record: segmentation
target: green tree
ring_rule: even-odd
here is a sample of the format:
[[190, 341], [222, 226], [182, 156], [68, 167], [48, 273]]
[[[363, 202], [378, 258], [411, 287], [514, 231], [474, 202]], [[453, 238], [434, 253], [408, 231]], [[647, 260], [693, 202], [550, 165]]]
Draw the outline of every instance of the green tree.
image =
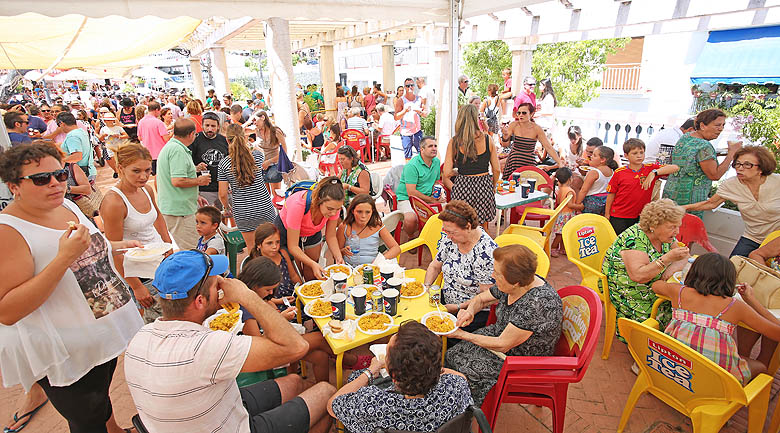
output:
[[469, 77], [471, 90], [481, 97], [487, 96], [487, 86], [492, 83], [498, 85], [500, 91], [503, 87], [503, 79], [500, 72], [507, 67], [511, 69], [512, 59], [511, 53], [508, 46], [505, 42], [495, 40], [480, 42], [470, 43], [465, 46], [462, 55], [464, 60], [463, 73]]
[[244, 84], [233, 80], [230, 84], [230, 90], [233, 96], [234, 101], [245, 101], [252, 98], [252, 96], [250, 92]]
[[[547, 78], [551, 79], [559, 105], [579, 107], [584, 103], [598, 95], [597, 89], [600, 85], [599, 74], [603, 71], [607, 56], [626, 46], [630, 38], [596, 40], [539, 44], [533, 54], [532, 67], [532, 74], [538, 81]], [[485, 97], [488, 84], [494, 83], [499, 85], [499, 89], [503, 88], [502, 69], [511, 68], [512, 56], [507, 44], [502, 41], [487, 41], [467, 44], [463, 51], [464, 66], [463, 71], [470, 79], [470, 85], [475, 94]]]
[[532, 63], [532, 73], [537, 81], [548, 78], [552, 81], [552, 85], [559, 105], [566, 106], [581, 107], [583, 103], [588, 101], [598, 96], [598, 89], [601, 84], [599, 79], [605, 64], [607, 56], [625, 47], [630, 38], [620, 38], [543, 44], [539, 44], [533, 54]]

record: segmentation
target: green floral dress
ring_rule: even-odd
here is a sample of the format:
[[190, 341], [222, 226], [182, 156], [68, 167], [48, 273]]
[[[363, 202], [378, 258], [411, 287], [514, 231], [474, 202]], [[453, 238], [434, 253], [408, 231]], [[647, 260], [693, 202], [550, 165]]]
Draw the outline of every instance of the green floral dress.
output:
[[[617, 318], [629, 318], [640, 322], [649, 318], [653, 304], [657, 297], [650, 287], [653, 283], [661, 278], [663, 273], [659, 269], [659, 274], [647, 283], [638, 283], [630, 279], [623, 259], [620, 253], [625, 250], [636, 250], [646, 252], [652, 262], [660, 257], [671, 249], [672, 243], [663, 243], [661, 252], [657, 251], [652, 245], [649, 239], [639, 225], [635, 224], [621, 233], [606, 253], [602, 267], [602, 271], [607, 277], [610, 293], [610, 298], [617, 311]], [[671, 318], [671, 305], [668, 301], [660, 305], [656, 319], [660, 322], [660, 329], [665, 329]], [[620, 341], [626, 342], [619, 334], [619, 330], [615, 329]]]
[[[663, 192], [663, 197], [671, 199], [679, 205], [697, 203], [709, 199], [712, 182], [701, 169], [700, 162], [713, 159], [717, 162], [715, 149], [709, 141], [699, 138], [693, 137], [689, 134], [685, 134], [680, 138], [675, 146], [672, 154], [671, 163], [680, 167], [679, 171], [669, 176]], [[703, 216], [703, 211], [688, 211], [700, 218]]]
[[[340, 179], [343, 184], [348, 184], [354, 186], [359, 186], [358, 181], [359, 175], [365, 170], [367, 170], [366, 166], [361, 162], [359, 161], [357, 165], [348, 172], [344, 169], [341, 173]], [[351, 200], [356, 194], [345, 189], [345, 194], [344, 203], [345, 207], [348, 207]]]

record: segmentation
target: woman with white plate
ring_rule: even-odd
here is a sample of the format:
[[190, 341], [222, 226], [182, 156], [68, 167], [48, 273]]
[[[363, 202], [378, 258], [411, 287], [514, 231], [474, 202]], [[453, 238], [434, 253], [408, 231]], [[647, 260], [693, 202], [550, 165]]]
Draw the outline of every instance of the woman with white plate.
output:
[[[490, 350], [504, 353], [508, 356], [551, 356], [562, 331], [563, 308], [561, 299], [554, 288], [541, 277], [535, 274], [537, 259], [534, 252], [522, 245], [510, 245], [493, 250], [494, 268], [493, 274], [496, 284], [491, 289], [480, 293], [469, 302], [466, 309], [458, 311], [456, 329], [449, 337], [463, 340], [447, 351], [444, 365], [466, 375], [475, 404], [480, 406], [488, 392], [496, 383], [504, 361]], [[465, 331], [461, 327], [470, 324], [479, 311], [496, 303], [496, 323], [484, 327], [473, 333]]]
[[[124, 141], [113, 150], [116, 159], [119, 178], [119, 182], [106, 193], [101, 205], [100, 214], [103, 219], [106, 238], [111, 241], [136, 240], [144, 245], [168, 243], [172, 243], [165, 221], [157, 206], [153, 190], [147, 183], [151, 175], [152, 157], [147, 148], [138, 143]], [[114, 262], [118, 271], [131, 287], [136, 305], [144, 319], [145, 323], [150, 323], [161, 316], [162, 312], [154, 297], [157, 291], [152, 285], [152, 278], [125, 277], [123, 257], [118, 255]], [[165, 256], [173, 252], [168, 251]]]

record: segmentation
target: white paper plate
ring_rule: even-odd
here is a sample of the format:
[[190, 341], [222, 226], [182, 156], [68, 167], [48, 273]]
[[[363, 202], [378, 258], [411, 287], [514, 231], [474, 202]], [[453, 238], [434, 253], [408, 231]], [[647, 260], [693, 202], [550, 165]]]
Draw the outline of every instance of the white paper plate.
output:
[[[237, 312], [239, 316], [239, 320], [234, 325], [229, 332], [236, 334], [243, 329], [243, 311], [239, 309]], [[211, 321], [217, 317], [228, 312], [224, 309], [219, 309], [216, 313], [209, 317], [203, 322], [203, 326], [210, 330], [209, 326]]]
[[356, 283], [363, 281], [363, 269], [368, 266], [373, 267], [373, 275], [375, 279], [379, 274], [379, 267], [375, 265], [369, 264], [363, 264], [354, 268], [352, 273], [353, 281]]
[[[358, 330], [359, 330], [365, 334], [372, 335], [382, 334], [392, 327], [393, 327], [394, 323], [392, 316], [386, 313], [382, 312], [369, 312], [362, 315], [357, 318], [357, 326]], [[361, 328], [360, 323], [360, 319], [371, 314], [380, 314], [385, 316], [389, 318], [390, 322], [384, 329], [380, 330], [365, 330]]]
[[142, 262], [159, 260], [168, 251], [172, 249], [172, 244], [166, 243], [147, 244], [142, 248], [132, 248], [126, 251], [124, 255], [126, 259]]
[[[422, 324], [425, 325], [428, 318], [434, 315], [438, 316], [439, 312], [433, 311], [422, 316], [421, 321]], [[445, 333], [430, 330], [435, 334], [440, 336], [444, 336], [452, 334], [455, 330], [459, 329], [457, 325], [450, 331]], [[441, 316], [448, 317], [452, 320], [453, 324], [457, 323], [457, 320], [455, 316], [447, 312], [441, 311]]]
[[[331, 316], [332, 314], [332, 310], [330, 314], [320, 316], [314, 315], [310, 313], [310, 307], [317, 301], [314, 301], [307, 303], [304, 308], [304, 312], [309, 316], [313, 318], [319, 319], [320, 318], [326, 318]], [[325, 302], [327, 301], [322, 301]]]
[[348, 271], [344, 273], [346, 274], [348, 278], [353, 273], [353, 269], [350, 265], [344, 264], [333, 264], [335, 265], [331, 265], [324, 268], [326, 278], [331, 276], [331, 271], [336, 272], [335, 269], [340, 268], [344, 268], [348, 269]]
[[325, 282], [323, 281], [318, 280], [314, 281], [310, 281], [303, 284], [298, 287], [298, 295], [302, 297], [303, 298], [309, 299], [313, 299], [318, 298], [322, 296], [322, 294], [321, 294], [314, 296], [310, 296], [304, 295], [301, 291], [301, 289], [305, 287], [310, 286], [316, 283], [322, 284]]
[[678, 271], [674, 273], [672, 277], [676, 282], [681, 283], [682, 283], [682, 271]]
[[402, 294], [401, 293], [400, 298], [405, 299], [414, 299], [424, 295], [425, 293], [426, 295], [427, 290], [423, 284], [423, 289], [421, 293], [415, 296], [405, 296]]

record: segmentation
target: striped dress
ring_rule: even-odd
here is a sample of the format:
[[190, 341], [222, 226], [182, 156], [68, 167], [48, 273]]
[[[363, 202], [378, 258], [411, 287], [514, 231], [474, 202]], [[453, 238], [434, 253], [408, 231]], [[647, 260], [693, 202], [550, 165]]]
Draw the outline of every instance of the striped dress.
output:
[[751, 380], [751, 372], [745, 359], [741, 358], [738, 353], [736, 344], [732, 336], [735, 330], [736, 325], [719, 318], [735, 303], [735, 298], [715, 317], [705, 314], [692, 312], [682, 308], [681, 301], [681, 294], [684, 287], [681, 285], [678, 295], [678, 308], [673, 308], [672, 319], [666, 328], [665, 333], [694, 349], [726, 370], [734, 376], [744, 385]]
[[248, 186], [239, 186], [234, 175], [231, 158], [227, 156], [220, 161], [218, 168], [218, 181], [225, 181], [229, 183], [231, 195], [231, 205], [238, 230], [242, 232], [254, 231], [258, 225], [264, 222], [274, 222], [277, 213], [272, 203], [261, 168], [264, 158], [263, 153], [255, 149], [252, 154], [258, 169], [253, 183]]
[[508, 180], [512, 173], [518, 168], [525, 166], [535, 166], [536, 164], [535, 153], [534, 152], [537, 140], [534, 138], [529, 138], [513, 135], [511, 138], [512, 148], [505, 164], [502, 176], [503, 179]]

